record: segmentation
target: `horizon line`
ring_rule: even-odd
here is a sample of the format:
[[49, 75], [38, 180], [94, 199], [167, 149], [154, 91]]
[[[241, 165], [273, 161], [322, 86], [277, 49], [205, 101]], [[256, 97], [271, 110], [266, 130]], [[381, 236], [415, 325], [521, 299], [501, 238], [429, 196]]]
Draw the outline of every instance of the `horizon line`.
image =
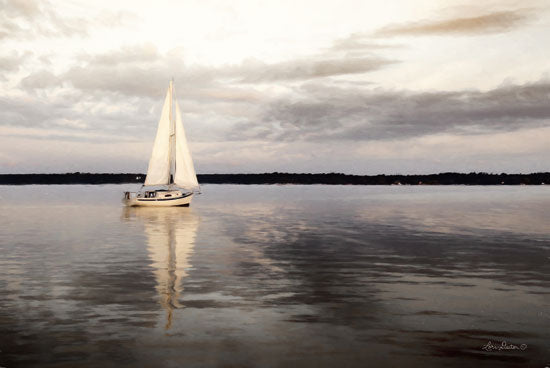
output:
[[[474, 171], [466, 172], [450, 171], [434, 172], [426, 174], [398, 173], [359, 174], [351, 174], [339, 172], [288, 172], [272, 171], [274, 172], [238, 173], [198, 173], [195, 175], [335, 175], [358, 176], [423, 176], [449, 174], [469, 175], [469, 174], [502, 175], [522, 175], [545, 174], [550, 174], [550, 171], [540, 171], [525, 173], [490, 172], [482, 171]], [[0, 175], [141, 175], [146, 176], [146, 173], [127, 172], [84, 172], [77, 171], [73, 172], [67, 172], [61, 173], [57, 172], [51, 173], [0, 173]]]

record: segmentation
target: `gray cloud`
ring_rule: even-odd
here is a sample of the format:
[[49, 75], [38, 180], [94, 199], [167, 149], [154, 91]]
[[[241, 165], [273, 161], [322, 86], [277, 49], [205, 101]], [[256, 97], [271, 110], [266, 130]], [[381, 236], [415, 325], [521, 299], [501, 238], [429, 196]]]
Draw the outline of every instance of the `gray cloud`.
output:
[[231, 76], [240, 77], [241, 81], [247, 83], [264, 82], [300, 80], [304, 80], [334, 76], [356, 74], [361, 74], [380, 69], [396, 62], [396, 61], [386, 59], [378, 57], [318, 57], [307, 59], [300, 59], [271, 64], [256, 63], [252, 64], [244, 64], [221, 73]]
[[[41, 97], [35, 96], [26, 96], [0, 97], [0, 126], [7, 126], [42, 129], [46, 131], [50, 129], [71, 132], [95, 132], [105, 135], [120, 135], [120, 128], [125, 127], [125, 138], [143, 136], [153, 133], [155, 127], [151, 122], [158, 118], [158, 111], [151, 109], [151, 104], [145, 104], [136, 99], [123, 99], [110, 96], [110, 103], [115, 106], [124, 106], [114, 111], [110, 106], [105, 106], [103, 102], [76, 91], [71, 91], [54, 96]], [[52, 133], [59, 137], [63, 137], [58, 133]]]
[[45, 89], [66, 83], [85, 93], [98, 95], [113, 94], [136, 97], [159, 98], [165, 91], [166, 81], [174, 77], [178, 85], [194, 87], [179, 90], [179, 95], [191, 100], [215, 102], [231, 102], [256, 103], [261, 96], [251, 84], [282, 82], [290, 83], [344, 75], [355, 75], [375, 71], [397, 62], [374, 56], [336, 57], [327, 54], [269, 64], [256, 60], [247, 60], [239, 64], [214, 67], [186, 65], [184, 56], [178, 49], [162, 55], [153, 44], [142, 44], [126, 47], [96, 55], [82, 55], [78, 57], [77, 62], [65, 72], [55, 75], [45, 71], [31, 73], [21, 81], [21, 86], [29, 91], [35, 89]]
[[391, 25], [378, 30], [374, 35], [383, 37], [404, 36], [441, 35], [451, 34], [456, 35], [473, 35], [491, 33], [500, 33], [509, 31], [525, 24], [532, 16], [531, 12], [522, 9], [513, 11], [500, 11], [476, 16], [458, 17], [453, 19], [439, 20], [424, 20], [417, 22], [402, 24]]
[[77, 61], [65, 71], [56, 75], [43, 71], [34, 72], [30, 74], [21, 81], [21, 86], [28, 90], [46, 89], [57, 86], [61, 82], [73, 87], [89, 96], [93, 95], [98, 98], [108, 95], [122, 95], [127, 97], [150, 98], [157, 98], [165, 93], [167, 81], [173, 77], [178, 82], [185, 85], [193, 85], [194, 92], [203, 88], [211, 88], [215, 85], [214, 76], [216, 69], [212, 68], [185, 66], [182, 55], [175, 51], [161, 54], [153, 44], [141, 44], [121, 48], [100, 54], [92, 55], [85, 54], [77, 57]]
[[46, 70], [40, 70], [33, 73], [22, 79], [21, 84], [22, 87], [27, 90], [41, 89], [60, 86], [62, 85], [62, 81], [56, 76], [50, 72]]
[[384, 44], [373, 42], [371, 37], [364, 33], [353, 33], [347, 37], [335, 40], [333, 43], [332, 47], [326, 51], [332, 52], [337, 51], [335, 52], [361, 53], [370, 52], [378, 50], [397, 48], [402, 47], [402, 45]]
[[72, 96], [68, 95], [56, 100], [52, 99], [46, 101], [28, 96], [29, 97], [0, 97], [0, 125], [4, 125], [22, 127], [56, 127], [55, 120], [59, 118], [65, 118], [67, 119], [76, 118], [71, 110], [74, 103], [76, 103], [75, 95]]
[[83, 66], [77, 66], [73, 67], [65, 73], [58, 77], [70, 83], [77, 89], [89, 93], [109, 93], [120, 94], [128, 96], [149, 97], [157, 97], [161, 96], [165, 93], [167, 81], [173, 76], [178, 80], [182, 80], [189, 81], [188, 77], [192, 80], [200, 82], [200, 74], [192, 76], [183, 74], [180, 70], [175, 73], [170, 73], [170, 68], [162, 65], [148, 65], [146, 66], [121, 64], [112, 66], [96, 64], [90, 64]]
[[545, 80], [535, 83], [520, 85], [504, 86], [485, 92], [471, 90], [451, 92], [423, 92], [389, 91], [378, 89], [371, 89], [327, 87], [319, 84], [309, 84], [297, 90], [301, 97], [275, 100], [265, 108], [259, 123], [249, 122], [236, 126], [231, 136], [235, 139], [243, 139], [243, 135], [264, 139], [317, 141], [330, 140], [387, 140], [413, 137], [446, 132], [456, 134], [511, 131], [519, 129], [550, 125], [550, 81]]
[[[229, 90], [236, 90], [233, 86], [241, 84], [271, 83], [277, 81], [286, 82], [303, 81], [342, 75], [356, 75], [374, 71], [396, 63], [396, 61], [373, 56], [339, 57], [323, 55], [268, 64], [257, 60], [247, 60], [240, 64], [215, 67], [191, 66], [185, 64], [183, 55], [178, 52], [160, 54], [153, 44], [131, 46], [97, 55], [83, 55], [79, 57], [79, 62], [65, 72], [55, 76], [48, 76], [43, 72], [33, 73], [26, 77], [22, 84], [27, 89], [42, 89], [58, 85], [60, 81], [71, 83], [75, 88], [89, 93], [108, 92], [130, 96], [151, 97], [156, 98], [164, 93], [166, 81], [172, 77], [183, 85], [192, 85], [194, 92], [185, 90], [186, 96], [193, 98], [206, 98], [211, 99], [217, 96], [223, 99], [236, 100]], [[222, 89], [222, 93], [216, 93], [215, 89]], [[242, 97], [242, 90], [236, 94]]]
[[[20, 68], [32, 54], [32, 52], [28, 51], [21, 53], [15, 51], [10, 55], [4, 56], [0, 56], [0, 72], [11, 72], [18, 71]], [[0, 75], [0, 79], [4, 77]]]

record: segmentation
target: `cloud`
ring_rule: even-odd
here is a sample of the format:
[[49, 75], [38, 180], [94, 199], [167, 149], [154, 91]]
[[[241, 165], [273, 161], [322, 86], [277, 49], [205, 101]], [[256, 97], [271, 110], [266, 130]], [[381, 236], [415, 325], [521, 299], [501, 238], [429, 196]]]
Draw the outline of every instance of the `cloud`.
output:
[[33, 39], [39, 37], [63, 37], [86, 36], [91, 28], [96, 26], [112, 28], [125, 25], [137, 18], [132, 13], [124, 11], [114, 12], [104, 10], [95, 17], [71, 17], [62, 15], [57, 11], [55, 6], [51, 2], [35, 0], [0, 0], [0, 40], [13, 39]]
[[220, 74], [219, 69], [211, 67], [193, 66], [186, 65], [182, 55], [176, 50], [161, 54], [156, 47], [149, 43], [123, 47], [95, 55], [84, 54], [77, 57], [77, 61], [65, 71], [54, 75], [43, 71], [33, 72], [22, 80], [21, 85], [29, 90], [48, 89], [56, 86], [61, 82], [89, 96], [94, 96], [98, 98], [117, 96], [144, 98], [159, 98], [165, 93], [168, 80], [173, 77], [181, 85], [192, 85], [194, 89], [186, 89], [178, 92], [196, 94], [204, 88], [211, 90], [217, 84], [213, 77], [215, 73]]
[[18, 16], [30, 19], [41, 13], [40, 1], [26, 0], [4, 0], [1, 2], [2, 6], [3, 12], [13, 17], [18, 17]]
[[377, 70], [396, 62], [392, 60], [376, 57], [312, 57], [314, 58], [292, 60], [284, 62], [269, 64], [260, 63], [260, 62], [249, 64], [244, 63], [237, 67], [231, 68], [227, 71], [221, 73], [239, 78], [243, 82], [248, 83], [282, 81], [304, 80], [354, 74], [361, 74]]
[[65, 99], [60, 99], [44, 101], [44, 100], [28, 96], [22, 97], [0, 97], [0, 125], [7, 126], [36, 127], [50, 127], [55, 125], [56, 118], [61, 117], [69, 118], [68, 114], [71, 112], [71, 98], [67, 95]]
[[103, 62], [115, 55], [105, 55], [97, 56], [86, 65], [73, 67], [59, 77], [70, 82], [78, 89], [87, 90], [118, 92], [128, 95], [156, 97], [162, 94], [166, 81], [173, 77], [184, 85], [190, 85], [199, 92], [203, 87], [212, 90], [213, 86], [218, 85], [223, 81], [235, 84], [241, 84], [270, 83], [278, 81], [301, 81], [334, 76], [366, 73], [382, 68], [395, 62], [390, 60], [372, 57], [329, 59], [301, 59], [269, 64], [258, 61], [247, 61], [237, 65], [213, 67], [186, 66], [182, 60], [164, 58], [152, 59], [150, 64], [139, 65], [134, 61], [140, 58], [136, 56], [132, 62], [123, 63], [124, 59], [132, 60], [131, 56], [120, 53], [112, 63]]
[[173, 77], [179, 85], [194, 86], [180, 91], [187, 98], [199, 100], [237, 101], [257, 103], [258, 95], [256, 88], [249, 85], [273, 84], [275, 82], [289, 83], [300, 82], [338, 76], [363, 74], [377, 70], [393, 64], [397, 61], [375, 56], [362, 56], [344, 57], [325, 54], [273, 63], [267, 63], [254, 59], [246, 60], [239, 64], [214, 66], [204, 66], [190, 65], [185, 62], [185, 55], [178, 50], [162, 53], [152, 44], [138, 44], [94, 55], [81, 55], [76, 63], [64, 72], [54, 75], [41, 71], [29, 74], [21, 83], [27, 90], [36, 89], [45, 89], [58, 86], [60, 82], [69, 83], [75, 88], [89, 94], [111, 93], [134, 97], [142, 97], [157, 98], [163, 95], [167, 81]]
[[20, 83], [23, 88], [27, 90], [31, 90], [48, 88], [61, 86], [62, 82], [59, 78], [50, 72], [46, 70], [40, 70], [33, 73], [22, 79], [21, 83]]
[[[4, 56], [0, 56], [0, 72], [17, 72], [20, 68], [27, 60], [33, 53], [29, 51], [26, 51], [21, 53], [14, 51], [10, 55]], [[5, 77], [0, 75], [0, 79], [3, 79]]]
[[[170, 78], [174, 77], [178, 80], [188, 80], [188, 76], [179, 71], [175, 73], [170, 73], [170, 68], [163, 65], [132, 65], [120, 64], [111, 66], [99, 64], [89, 64], [84, 66], [75, 66], [70, 68], [67, 72], [60, 75], [61, 79], [70, 83], [78, 90], [88, 93], [108, 93], [119, 94], [127, 96], [148, 97], [153, 97], [157, 98], [165, 93], [167, 83]], [[199, 76], [189, 76], [193, 80], [198, 81]]]
[[152, 63], [161, 60], [162, 56], [158, 51], [158, 49], [151, 43], [145, 43], [129, 46], [124, 46], [119, 49], [112, 50], [98, 55], [82, 55], [79, 59], [86, 62], [91, 65], [106, 65], [111, 67], [115, 65], [124, 64]]
[[41, 36], [49, 37], [54, 36], [63, 36], [82, 35], [86, 34], [87, 24], [88, 22], [83, 19], [70, 18], [59, 15], [54, 9], [53, 5], [46, 1], [29, 0], [25, 1], [21, 0], [0, 0], [0, 39], [17, 38], [29, 39]]
[[[136, 142], [138, 141], [134, 138], [126, 136], [116, 136], [97, 133], [91, 133], [87, 131], [79, 130], [72, 130], [63, 129], [67, 126], [66, 125], [56, 128], [52, 128], [47, 130], [25, 127], [17, 127], [5, 128], [0, 137], [12, 139], [19, 139], [45, 141], [66, 142], [75, 142], [98, 143], [104, 144], [109, 143]], [[73, 125], [81, 123], [81, 122], [76, 121], [68, 123]]]
[[[150, 122], [158, 119], [159, 114], [148, 105], [143, 104], [133, 99], [112, 98], [107, 102], [91, 98], [82, 93], [75, 91], [67, 91], [61, 90], [46, 96], [27, 95], [23, 96], [8, 96], [0, 97], [0, 126], [11, 127], [30, 128], [47, 131], [58, 129], [74, 136], [74, 132], [100, 133], [113, 136], [120, 135], [120, 129], [124, 127], [125, 137], [138, 137], [153, 133], [155, 126]], [[51, 78], [46, 73], [45, 79]], [[62, 136], [58, 132], [57, 136]]]
[[380, 29], [375, 33], [375, 36], [389, 37], [400, 36], [446, 35], [472, 35], [507, 32], [525, 24], [531, 18], [533, 14], [523, 9], [512, 11], [500, 11], [476, 16], [462, 17], [458, 17], [453, 19], [439, 20], [424, 20], [417, 22], [391, 25]]
[[258, 122], [251, 121], [237, 125], [230, 136], [235, 139], [243, 139], [243, 135], [253, 138], [274, 140], [295, 141], [356, 140], [368, 141], [401, 139], [441, 133], [466, 134], [479, 134], [489, 132], [503, 132], [550, 125], [550, 81], [542, 80], [536, 83], [504, 86], [485, 92], [471, 90], [448, 92], [444, 91], [426, 92], [394, 91], [379, 89], [372, 89], [328, 87], [317, 83], [311, 83], [297, 89], [292, 97], [276, 99], [266, 106]]
[[364, 33], [353, 33], [348, 36], [344, 38], [338, 39], [334, 41], [332, 47], [327, 50], [329, 52], [337, 52], [360, 53], [371, 52], [377, 50], [389, 49], [394, 48], [403, 47], [400, 45], [384, 44], [373, 42], [371, 36]]

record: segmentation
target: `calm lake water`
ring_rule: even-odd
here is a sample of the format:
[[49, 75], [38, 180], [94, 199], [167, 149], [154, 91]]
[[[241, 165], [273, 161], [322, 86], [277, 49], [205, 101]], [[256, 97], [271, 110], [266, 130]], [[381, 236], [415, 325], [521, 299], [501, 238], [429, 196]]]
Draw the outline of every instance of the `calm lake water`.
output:
[[189, 208], [124, 208], [120, 201], [123, 191], [137, 188], [131, 185], [79, 186], [0, 186], [0, 367], [226, 367], [550, 367], [550, 186], [529, 187], [399, 186], [386, 187], [322, 186], [262, 186], [206, 185]]

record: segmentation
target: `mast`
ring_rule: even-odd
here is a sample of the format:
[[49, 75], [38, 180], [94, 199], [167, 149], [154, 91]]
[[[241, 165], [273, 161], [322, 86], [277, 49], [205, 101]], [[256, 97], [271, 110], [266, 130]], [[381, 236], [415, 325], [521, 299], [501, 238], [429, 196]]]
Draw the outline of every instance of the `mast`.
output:
[[173, 78], [172, 78], [169, 85], [170, 95], [169, 120], [170, 118], [170, 140], [169, 151], [170, 163], [169, 184], [171, 187], [174, 183], [175, 167], [175, 122], [173, 118]]

